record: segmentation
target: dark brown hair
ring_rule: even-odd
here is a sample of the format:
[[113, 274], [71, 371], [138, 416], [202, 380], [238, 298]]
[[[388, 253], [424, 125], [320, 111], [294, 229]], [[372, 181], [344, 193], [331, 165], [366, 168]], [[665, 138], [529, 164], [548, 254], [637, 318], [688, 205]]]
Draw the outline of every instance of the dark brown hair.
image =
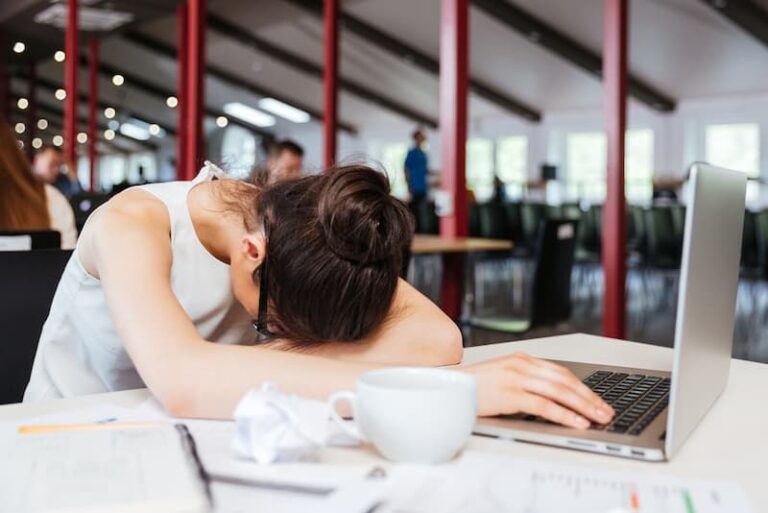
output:
[[37, 230], [50, 228], [50, 222], [44, 185], [36, 179], [26, 158], [19, 147], [17, 140], [10, 127], [0, 120], [0, 230]]
[[363, 165], [353, 165], [329, 169], [321, 174], [275, 184], [263, 190], [258, 200], [257, 213], [259, 219], [267, 218], [270, 228], [265, 259], [270, 272], [264, 292], [269, 298], [268, 326], [274, 336], [302, 343], [358, 340], [372, 333], [384, 320], [392, 304], [403, 259], [403, 248], [410, 244], [413, 232], [413, 220], [406, 206], [391, 195], [388, 180], [383, 174]]

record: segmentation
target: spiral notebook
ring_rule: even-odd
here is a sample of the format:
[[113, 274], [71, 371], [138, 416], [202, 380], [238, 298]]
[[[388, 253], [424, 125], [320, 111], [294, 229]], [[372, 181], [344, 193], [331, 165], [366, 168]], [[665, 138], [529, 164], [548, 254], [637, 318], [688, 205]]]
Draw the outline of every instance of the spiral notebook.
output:
[[207, 477], [197, 455], [193, 440], [184, 424], [126, 424], [35, 426], [21, 428], [12, 440], [6, 439], [0, 448], [0, 497], [0, 512], [59, 513], [71, 512], [140, 513], [161, 511], [171, 513], [205, 513], [212, 508]]

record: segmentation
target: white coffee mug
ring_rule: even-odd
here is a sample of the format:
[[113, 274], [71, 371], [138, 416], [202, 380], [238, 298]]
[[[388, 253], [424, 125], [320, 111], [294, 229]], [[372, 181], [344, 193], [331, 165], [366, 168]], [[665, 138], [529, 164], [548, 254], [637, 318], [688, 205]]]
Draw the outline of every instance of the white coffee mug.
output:
[[[356, 392], [337, 392], [329, 398], [330, 414], [334, 421], [347, 433], [358, 440], [371, 442], [388, 459], [401, 462], [438, 463], [447, 461], [462, 449], [471, 433], [477, 415], [477, 387], [475, 378], [465, 373], [443, 369], [405, 367], [375, 370], [363, 374], [357, 379]], [[350, 401], [355, 425], [347, 424], [336, 411], [337, 403], [342, 400]]]

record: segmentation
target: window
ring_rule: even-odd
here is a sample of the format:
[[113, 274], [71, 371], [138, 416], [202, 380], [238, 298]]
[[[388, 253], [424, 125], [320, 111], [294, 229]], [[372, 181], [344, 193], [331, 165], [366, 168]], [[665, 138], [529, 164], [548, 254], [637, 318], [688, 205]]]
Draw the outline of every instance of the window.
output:
[[248, 176], [256, 164], [258, 156], [257, 140], [253, 133], [242, 127], [232, 125], [225, 127], [221, 142], [221, 165], [231, 177], [244, 178]]
[[566, 140], [566, 175], [567, 189], [570, 196], [595, 201], [601, 201], [605, 195], [606, 143], [606, 136], [601, 132], [569, 133]]
[[389, 179], [392, 193], [396, 197], [403, 199], [408, 198], [408, 188], [405, 176], [404, 165], [409, 147], [406, 143], [391, 143], [383, 145], [381, 157], [381, 162]]
[[705, 130], [705, 146], [706, 160], [711, 164], [745, 172], [750, 177], [759, 177], [759, 152], [760, 136], [758, 123], [741, 123], [739, 124], [720, 124], [708, 125]]
[[654, 157], [654, 132], [650, 129], [636, 129], [627, 131], [625, 143], [625, 188], [627, 199], [630, 203], [643, 203], [651, 200], [653, 192]]
[[[606, 135], [601, 132], [569, 133], [566, 139], [566, 181], [569, 195], [594, 202], [604, 201], [606, 189], [605, 181], [606, 171]], [[650, 129], [633, 129], [626, 132], [625, 147], [625, 188], [628, 202], [640, 202], [649, 200], [652, 195], [652, 183], [654, 168], [654, 132]]]
[[526, 136], [509, 136], [498, 140], [496, 150], [496, 173], [500, 180], [505, 183], [507, 194], [511, 196], [521, 196], [528, 179], [528, 168], [527, 164], [528, 154], [528, 140]]
[[467, 141], [466, 150], [466, 175], [467, 187], [472, 190], [478, 202], [486, 201], [492, 197], [494, 188], [494, 154], [493, 141], [489, 139], [474, 138]]

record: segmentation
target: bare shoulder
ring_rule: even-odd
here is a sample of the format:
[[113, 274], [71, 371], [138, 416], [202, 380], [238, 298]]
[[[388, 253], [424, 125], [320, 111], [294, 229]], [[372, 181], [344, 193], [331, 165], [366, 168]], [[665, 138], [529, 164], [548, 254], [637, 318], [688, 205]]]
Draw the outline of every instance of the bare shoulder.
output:
[[132, 188], [118, 194], [100, 207], [90, 216], [80, 236], [78, 243], [78, 252], [82, 264], [89, 273], [98, 278], [97, 250], [99, 246], [110, 243], [117, 237], [124, 237], [135, 233], [145, 234], [147, 239], [162, 240], [170, 240], [170, 221], [167, 208], [162, 201], [150, 193], [137, 188]]

